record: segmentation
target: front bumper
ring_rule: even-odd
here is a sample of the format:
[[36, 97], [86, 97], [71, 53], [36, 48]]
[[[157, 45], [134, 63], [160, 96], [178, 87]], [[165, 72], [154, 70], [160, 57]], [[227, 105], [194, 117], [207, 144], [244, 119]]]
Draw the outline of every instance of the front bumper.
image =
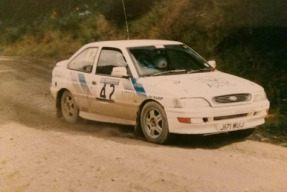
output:
[[[214, 134], [227, 132], [244, 129], [253, 128], [259, 125], [264, 124], [267, 113], [270, 105], [268, 100], [258, 102], [241, 105], [237, 105], [220, 107], [210, 107], [193, 109], [179, 108], [165, 108], [166, 113], [168, 121], [169, 128], [169, 132], [173, 133], [186, 134]], [[190, 123], [183, 123], [179, 122], [178, 118], [190, 118]]]

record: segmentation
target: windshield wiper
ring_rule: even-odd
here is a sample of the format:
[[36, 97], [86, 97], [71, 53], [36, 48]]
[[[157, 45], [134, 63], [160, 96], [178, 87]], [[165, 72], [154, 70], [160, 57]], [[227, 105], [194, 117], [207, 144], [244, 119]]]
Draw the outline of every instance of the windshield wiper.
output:
[[186, 72], [186, 70], [184, 69], [178, 69], [174, 70], [163, 71], [150, 75], [152, 76], [156, 76], [172, 73], [179, 73]]
[[192, 73], [196, 73], [205, 72], [209, 72], [213, 70], [212, 68], [203, 68], [195, 70], [190, 70], [186, 73], [190, 73], [188, 74]]

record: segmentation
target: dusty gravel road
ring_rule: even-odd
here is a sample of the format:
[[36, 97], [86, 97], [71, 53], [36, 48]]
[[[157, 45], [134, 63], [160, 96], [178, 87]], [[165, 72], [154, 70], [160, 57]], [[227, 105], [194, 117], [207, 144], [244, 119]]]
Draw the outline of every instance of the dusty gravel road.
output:
[[133, 135], [132, 127], [84, 121], [71, 125], [66, 123], [62, 120], [56, 119], [54, 104], [49, 92], [51, 70], [54, 64], [46, 61], [5, 57], [1, 56], [0, 62], [0, 192], [127, 192], [131, 191], [140, 192], [260, 192], [282, 192], [287, 191], [287, 148], [249, 140], [237, 141], [225, 135], [213, 136], [201, 138], [189, 136], [176, 136], [177, 141], [168, 146], [155, 145]]

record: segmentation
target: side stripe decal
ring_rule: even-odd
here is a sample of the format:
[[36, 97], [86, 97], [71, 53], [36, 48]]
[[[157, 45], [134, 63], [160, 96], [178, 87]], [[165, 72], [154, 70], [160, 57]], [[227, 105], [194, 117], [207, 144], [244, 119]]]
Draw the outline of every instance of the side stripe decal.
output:
[[141, 83], [139, 83], [138, 84], [137, 79], [133, 78], [131, 79], [132, 81], [132, 83], [136, 92], [137, 92], [137, 94], [144, 96], [146, 96], [146, 93], [144, 88]]
[[84, 93], [90, 95], [91, 93], [87, 84], [84, 74], [78, 73], [78, 78], [82, 89]]

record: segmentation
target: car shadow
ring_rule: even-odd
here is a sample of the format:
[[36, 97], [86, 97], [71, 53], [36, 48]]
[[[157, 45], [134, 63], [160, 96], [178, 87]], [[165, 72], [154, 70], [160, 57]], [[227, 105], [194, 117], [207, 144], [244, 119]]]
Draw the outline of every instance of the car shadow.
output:
[[204, 136], [206, 135], [182, 135], [174, 134], [173, 137], [172, 142], [168, 145], [184, 148], [195, 148], [212, 149], [216, 149], [232, 144], [237, 142], [241, 142], [245, 140], [244, 138], [239, 138], [233, 137], [227, 133], [222, 133], [220, 134], [210, 135]]
[[[151, 146], [159, 146], [159, 144], [150, 143], [150, 142], [146, 140], [142, 134], [134, 134], [134, 126], [121, 125], [117, 124], [105, 123], [98, 122], [81, 119], [81, 121], [69, 127], [69, 131], [72, 126], [73, 134], [88, 134], [100, 138], [107, 138], [116, 142], [128, 144], [140, 145]], [[207, 136], [201, 135], [191, 135], [175, 134], [171, 134], [171, 139], [169, 143], [162, 146], [176, 147], [183, 148], [192, 148], [213, 149], [217, 149], [237, 142], [241, 142], [245, 140], [244, 138], [237, 138], [226, 133], [210, 135]], [[61, 122], [65, 124], [64, 120]]]

